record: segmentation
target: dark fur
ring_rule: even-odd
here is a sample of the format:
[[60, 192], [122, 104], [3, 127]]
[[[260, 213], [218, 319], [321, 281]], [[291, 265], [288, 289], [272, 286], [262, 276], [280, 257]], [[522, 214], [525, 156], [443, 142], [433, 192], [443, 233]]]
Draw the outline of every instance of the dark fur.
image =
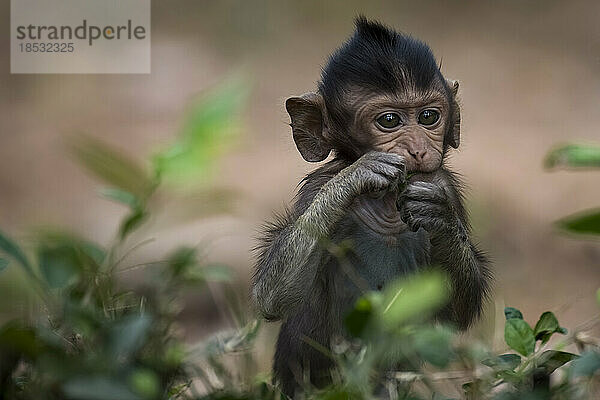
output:
[[[396, 32], [379, 23], [368, 21], [362, 16], [356, 19], [356, 29], [354, 35], [332, 55], [323, 71], [318, 90], [323, 96], [333, 129], [340, 131], [353, 117], [349, 110], [343, 106], [348, 86], [355, 85], [377, 92], [392, 92], [406, 90], [405, 83], [409, 81], [415, 84], [417, 89], [428, 89], [436, 78], [445, 84], [435, 59], [429, 47], [424, 43], [414, 38]], [[333, 146], [338, 156], [354, 162], [363, 152], [348, 136], [340, 135], [333, 138], [335, 142]], [[404, 72], [407, 79], [399, 79], [399, 71]]]
[[[379, 160], [362, 156], [371, 149], [361, 147], [346, 134], [347, 122], [355, 116], [343, 105], [349, 87], [358, 87], [376, 92], [412, 89], [403, 86], [408, 82], [422, 91], [435, 86], [446, 93], [454, 119], [448, 123], [446, 136], [449, 143], [457, 128], [458, 106], [428, 46], [419, 41], [395, 32], [381, 25], [359, 18], [352, 38], [333, 54], [323, 72], [319, 89], [330, 126], [323, 126], [336, 156], [304, 178], [292, 207], [266, 227], [258, 249], [257, 266], [254, 277], [253, 294], [261, 314], [268, 320], [283, 320], [274, 361], [274, 374], [285, 394], [292, 395], [308, 373], [311, 384], [319, 386], [329, 382], [330, 359], [314, 346], [314, 342], [329, 349], [331, 337], [345, 334], [342, 322], [344, 315], [362, 292], [343, 265], [350, 265], [369, 289], [379, 289], [383, 283], [432, 264], [438, 264], [449, 273], [453, 289], [452, 300], [442, 314], [442, 318], [464, 329], [479, 316], [483, 302], [488, 292], [490, 276], [486, 258], [471, 240], [467, 213], [463, 205], [462, 184], [456, 175], [443, 167], [423, 177], [424, 183], [409, 185], [399, 206], [410, 229], [397, 234], [394, 246], [356, 222], [347, 211], [356, 193], [365, 192], [364, 184], [371, 178], [369, 167]], [[341, 260], [325, 248], [327, 243], [339, 243], [349, 238], [354, 246]], [[320, 160], [323, 153], [317, 138], [316, 145], [303, 154]], [[299, 129], [299, 123], [292, 118], [293, 128]], [[313, 119], [310, 126], [320, 124]], [[368, 186], [375, 191], [372, 181]]]

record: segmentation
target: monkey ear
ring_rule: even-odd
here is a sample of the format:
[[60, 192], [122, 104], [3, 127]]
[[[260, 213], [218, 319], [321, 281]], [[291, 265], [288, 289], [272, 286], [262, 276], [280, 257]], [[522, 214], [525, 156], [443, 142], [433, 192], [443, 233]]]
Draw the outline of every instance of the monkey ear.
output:
[[286, 110], [290, 116], [293, 138], [297, 148], [305, 160], [311, 162], [318, 162], [324, 160], [329, 155], [331, 148], [326, 139], [327, 128], [324, 122], [323, 113], [323, 100], [321, 94], [311, 92], [300, 96], [288, 98], [285, 103]]
[[452, 135], [448, 141], [449, 145], [455, 149], [459, 147], [460, 143], [460, 126], [461, 124], [460, 107], [457, 101], [457, 95], [459, 87], [459, 83], [457, 80], [447, 79], [446, 82], [452, 93], [452, 100], [451, 98], [453, 113], [452, 122]]
[[451, 90], [453, 94], [454, 97], [456, 97], [458, 92], [459, 86], [459, 81], [457, 80], [449, 79], [445, 80], [447, 81], [448, 86]]

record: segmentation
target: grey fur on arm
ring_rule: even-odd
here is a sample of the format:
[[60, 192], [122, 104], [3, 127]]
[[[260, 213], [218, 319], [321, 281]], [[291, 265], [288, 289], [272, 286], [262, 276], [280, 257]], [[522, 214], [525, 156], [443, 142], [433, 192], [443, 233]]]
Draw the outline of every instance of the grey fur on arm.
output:
[[361, 193], [380, 190], [396, 184], [404, 175], [403, 158], [397, 155], [379, 152], [369, 152], [354, 163], [344, 168], [332, 178], [326, 174], [317, 174], [307, 177], [296, 202], [293, 215], [289, 214], [272, 226], [268, 231], [259, 252], [257, 267], [253, 283], [252, 294], [261, 314], [268, 320], [275, 320], [283, 318], [299, 306], [310, 292], [321, 263], [317, 262], [322, 253], [318, 245], [320, 240], [327, 237], [337, 222], [344, 216], [355, 197]]
[[488, 261], [485, 255], [471, 239], [470, 226], [460, 190], [461, 184], [457, 177], [442, 169], [433, 182], [416, 182], [409, 185], [403, 195], [402, 216], [412, 229], [424, 228], [429, 234], [432, 247], [431, 259], [434, 264], [438, 264], [449, 276], [452, 287], [450, 305], [443, 314], [461, 329], [467, 328], [476, 317], [480, 315], [483, 303], [490, 290], [491, 274]]
[[268, 245], [262, 248], [258, 260], [257, 271], [253, 281], [252, 295], [262, 315], [268, 320], [277, 320], [283, 318], [301, 304], [309, 293], [320, 264], [317, 259], [321, 257], [321, 252], [318, 248], [318, 242], [329, 233], [332, 227], [343, 215], [343, 211], [351, 200], [350, 188], [342, 184], [346, 180], [341, 171], [340, 176], [327, 182], [315, 196], [307, 207], [303, 207], [304, 199], [309, 193], [299, 197], [294, 208], [298, 210], [306, 208], [294, 221], [293, 215], [288, 215], [267, 233], [271, 238], [266, 241]]

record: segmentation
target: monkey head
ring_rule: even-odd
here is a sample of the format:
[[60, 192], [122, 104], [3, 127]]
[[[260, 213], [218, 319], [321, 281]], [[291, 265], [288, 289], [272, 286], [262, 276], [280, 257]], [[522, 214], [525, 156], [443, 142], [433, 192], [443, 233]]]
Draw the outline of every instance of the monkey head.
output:
[[332, 54], [322, 73], [317, 92], [287, 99], [286, 108], [290, 116], [294, 142], [305, 160], [312, 162], [322, 161], [333, 151], [336, 157], [352, 162], [367, 152], [372, 150], [396, 153], [405, 157], [407, 172], [432, 172], [440, 168], [448, 147], [458, 148], [460, 140], [460, 111], [456, 99], [458, 82], [444, 79], [429, 47], [422, 42], [394, 31], [378, 23], [359, 17], [356, 21], [356, 29], [352, 37]]

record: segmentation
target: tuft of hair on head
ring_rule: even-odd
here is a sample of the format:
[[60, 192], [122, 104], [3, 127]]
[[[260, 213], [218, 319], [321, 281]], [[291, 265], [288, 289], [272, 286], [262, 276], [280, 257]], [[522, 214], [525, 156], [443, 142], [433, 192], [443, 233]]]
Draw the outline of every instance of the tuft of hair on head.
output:
[[428, 45], [410, 36], [396, 31], [377, 21], [370, 20], [360, 14], [355, 20], [355, 30], [352, 36], [332, 54], [322, 72], [319, 88], [323, 95], [326, 102], [339, 100], [349, 86], [388, 92], [403, 90], [408, 88], [427, 89], [436, 77], [441, 77], [438, 65], [432, 52]]
[[354, 19], [355, 31], [355, 35], [363, 37], [371, 37], [372, 39], [380, 41], [384, 43], [388, 41], [394, 41], [397, 33], [389, 27], [378, 21], [373, 20], [369, 20], [363, 15], [359, 15]]
[[[444, 81], [435, 58], [430, 48], [424, 43], [410, 36], [396, 31], [381, 23], [359, 15], [355, 20], [355, 29], [352, 35], [337, 49], [330, 55], [327, 64], [323, 67], [318, 89], [322, 97], [330, 131], [344, 132], [347, 122], [354, 119], [353, 110], [347, 105], [353, 91], [372, 93], [406, 93], [412, 91], [428, 91], [437, 79], [444, 85]], [[361, 153], [356, 147], [356, 141], [347, 135], [331, 135], [332, 145], [337, 155], [351, 160]]]

